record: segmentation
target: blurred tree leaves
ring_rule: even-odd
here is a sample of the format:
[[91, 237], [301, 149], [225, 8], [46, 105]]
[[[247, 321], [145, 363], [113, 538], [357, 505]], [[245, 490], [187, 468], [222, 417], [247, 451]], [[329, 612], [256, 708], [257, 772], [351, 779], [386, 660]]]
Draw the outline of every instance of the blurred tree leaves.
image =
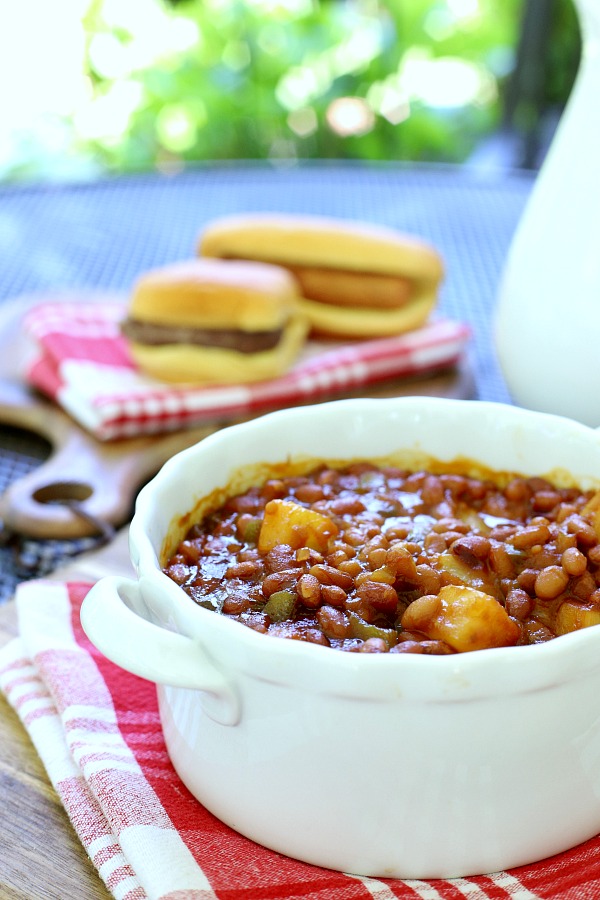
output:
[[[415, 160], [462, 162], [502, 121], [502, 93], [514, 67], [524, 0], [317, 0], [126, 0], [90, 0], [84, 17], [86, 100], [62, 125], [69, 134], [70, 154], [89, 161], [92, 171], [126, 172], [153, 169], [173, 170], [193, 161], [267, 159], [285, 164], [301, 159]], [[575, 39], [576, 22], [568, 0], [557, 0], [556, 26], [548, 54], [555, 62], [548, 82], [549, 102], [563, 104], [571, 86], [573, 72], [559, 73], [561, 48]]]
[[[89, 135], [84, 140], [106, 167], [123, 171], [196, 161], [245, 158], [290, 160], [308, 158], [400, 159], [458, 161], [465, 159], [481, 136], [494, 127], [499, 117], [498, 90], [511, 67], [519, 20], [519, 2], [416, 0], [321, 0], [181, 0], [175, 3], [146, 0], [158, 7], [170, 29], [176, 22], [197, 38], [178, 50], [165, 41], [165, 53], [146, 68], [135, 65], [133, 47], [139, 39], [115, 14], [114, 3], [94, 0], [85, 19], [89, 38], [87, 64], [96, 99], [113, 95], [118, 80], [136, 83], [139, 100], [130, 111], [120, 139]], [[441, 102], [427, 98], [448, 69], [436, 73], [435, 60], [458, 59], [463, 65], [453, 99], [449, 83]], [[119, 43], [124, 60], [131, 58], [130, 68], [117, 75], [96, 51], [106, 37]], [[473, 85], [464, 93], [469, 74]], [[422, 77], [423, 91], [413, 80]]]

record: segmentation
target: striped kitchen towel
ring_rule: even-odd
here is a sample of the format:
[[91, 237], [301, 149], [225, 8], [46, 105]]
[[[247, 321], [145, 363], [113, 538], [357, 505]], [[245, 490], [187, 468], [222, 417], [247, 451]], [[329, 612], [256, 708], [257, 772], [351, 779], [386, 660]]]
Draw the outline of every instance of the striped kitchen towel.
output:
[[148, 378], [137, 370], [119, 326], [125, 314], [125, 304], [118, 302], [42, 302], [30, 310], [24, 321], [25, 332], [34, 340], [37, 351], [29, 362], [25, 375], [30, 384], [54, 400], [81, 425], [101, 441], [182, 429], [210, 421], [224, 422], [271, 409], [337, 396], [371, 383], [388, 379], [431, 373], [455, 365], [462, 359], [471, 331], [466, 324], [445, 319], [433, 320], [418, 330], [393, 337], [342, 344], [308, 342], [305, 352], [290, 371], [279, 378], [248, 384], [215, 386], [171, 385]]
[[113, 896], [119, 900], [322, 900], [587, 900], [600, 897], [600, 836], [543, 862], [481, 877], [426, 881], [370, 878], [348, 875], [305, 864], [264, 848], [234, 832], [205, 810], [185, 788], [171, 765], [163, 739], [154, 685], [115, 666], [90, 644], [80, 626], [79, 610], [90, 583], [42, 580], [24, 583], [17, 590], [20, 635], [0, 652], [0, 686], [25, 727], [87, 853]]

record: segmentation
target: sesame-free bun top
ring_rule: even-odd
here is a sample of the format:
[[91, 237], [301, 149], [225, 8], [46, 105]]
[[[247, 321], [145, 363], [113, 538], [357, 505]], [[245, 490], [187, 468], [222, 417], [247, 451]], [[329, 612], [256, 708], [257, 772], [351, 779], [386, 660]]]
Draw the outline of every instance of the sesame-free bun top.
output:
[[253, 213], [221, 217], [208, 224], [199, 238], [198, 249], [201, 256], [263, 260], [282, 265], [306, 265], [402, 276], [419, 281], [438, 283], [444, 274], [440, 255], [426, 242], [388, 227], [359, 221], [350, 221], [323, 216], [265, 213]]
[[198, 328], [231, 329], [258, 331], [280, 328], [298, 311], [298, 289], [294, 279], [287, 270], [263, 262], [213, 259], [192, 259], [167, 265], [144, 273], [134, 285], [128, 310], [130, 318], [142, 322]]

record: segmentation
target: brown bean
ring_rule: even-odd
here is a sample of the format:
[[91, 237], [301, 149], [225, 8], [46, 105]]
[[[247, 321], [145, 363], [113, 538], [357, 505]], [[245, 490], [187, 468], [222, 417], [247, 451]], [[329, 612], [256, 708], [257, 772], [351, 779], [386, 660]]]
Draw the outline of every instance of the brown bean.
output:
[[389, 646], [384, 639], [375, 637], [370, 637], [359, 646], [359, 652], [364, 653], [385, 653], [389, 652]]
[[419, 564], [417, 567], [417, 579], [416, 583], [420, 591], [424, 594], [433, 594], [439, 592], [442, 585], [442, 574], [427, 564]]
[[442, 603], [440, 599], [437, 595], [424, 595], [414, 600], [407, 608], [402, 617], [402, 628], [410, 630], [425, 631], [429, 625], [438, 615], [442, 607]]
[[269, 598], [273, 593], [287, 589], [295, 586], [300, 576], [300, 570], [296, 569], [290, 570], [283, 570], [269, 574], [263, 579], [262, 586], [262, 593], [264, 597]]
[[505, 486], [505, 494], [508, 500], [514, 503], [522, 503], [530, 498], [531, 494], [531, 488], [523, 478], [514, 478]]
[[597, 586], [595, 579], [589, 571], [585, 571], [581, 576], [573, 579], [571, 586], [571, 592], [577, 597], [582, 600], [586, 600], [593, 593]]
[[531, 595], [535, 594], [535, 583], [539, 573], [537, 570], [530, 568], [526, 568], [521, 571], [517, 577], [517, 582], [520, 588], [521, 588]]
[[587, 558], [593, 565], [600, 566], [600, 544], [588, 549]]
[[374, 622], [379, 613], [368, 601], [358, 596], [348, 596], [345, 606], [346, 610], [354, 613], [366, 622], [370, 624]]
[[174, 563], [166, 567], [165, 571], [169, 578], [171, 578], [177, 585], [184, 585], [190, 577], [190, 570], [188, 566], [182, 563]]
[[560, 501], [560, 495], [558, 491], [543, 490], [534, 494], [531, 501], [533, 507], [536, 511], [545, 512], [549, 512], [555, 508]]
[[432, 530], [439, 533], [454, 532], [460, 535], [469, 533], [470, 527], [466, 522], [451, 516], [446, 516], [440, 518], [437, 522], [432, 525]]
[[443, 553], [446, 549], [446, 543], [441, 534], [432, 531], [425, 536], [424, 541], [424, 547], [428, 553]]
[[299, 547], [295, 552], [295, 559], [297, 563], [307, 565], [305, 564], [313, 565], [323, 563], [324, 559], [323, 555], [318, 551], [308, 547]]
[[344, 572], [334, 567], [323, 564], [318, 564], [311, 567], [310, 574], [314, 575], [321, 584], [334, 584], [341, 588], [347, 592], [353, 588], [353, 580], [351, 576]]
[[438, 476], [431, 475], [426, 477], [421, 489], [421, 495], [423, 502], [432, 505], [438, 505], [444, 498], [444, 490], [442, 482]]
[[201, 554], [201, 547], [199, 542], [185, 540], [180, 543], [179, 550], [184, 558], [186, 563], [190, 565], [197, 565]]
[[540, 570], [551, 565], [561, 565], [561, 555], [551, 543], [544, 545], [536, 545], [530, 549], [530, 559], [531, 567]]
[[[288, 637], [293, 640], [306, 642], [328, 647], [330, 643], [326, 635], [317, 627], [312, 627], [314, 628], [296, 629], [291, 630]], [[271, 632], [271, 627], [268, 632]]]
[[520, 589], [514, 589], [507, 594], [505, 602], [505, 608], [508, 614], [519, 621], [524, 621], [531, 613], [535, 603], [528, 593]]
[[368, 552], [367, 556], [369, 565], [371, 569], [381, 568], [386, 563], [387, 551], [384, 547], [376, 547]]
[[262, 489], [262, 494], [266, 501], [283, 497], [286, 492], [286, 484], [280, 479], [269, 479], [264, 485]]
[[544, 600], [556, 599], [565, 589], [569, 581], [569, 577], [562, 567], [554, 566], [548, 566], [540, 571], [535, 581], [534, 588], [536, 596]]
[[249, 611], [246, 613], [242, 613], [239, 618], [240, 621], [247, 626], [260, 633], [266, 633], [268, 630], [268, 618], [264, 613], [256, 611]]
[[527, 483], [533, 493], [550, 489], [552, 489], [552, 486], [548, 480], [544, 478], [537, 476], [531, 476], [527, 478]]
[[454, 541], [450, 547], [451, 552], [472, 568], [478, 565], [486, 559], [490, 553], [491, 547], [490, 541], [485, 537], [477, 535], [468, 535]]
[[555, 637], [554, 633], [547, 627], [537, 620], [531, 620], [523, 624], [529, 643], [543, 643]]
[[584, 554], [575, 547], [569, 547], [562, 552], [561, 563], [568, 575], [573, 576], [580, 576], [587, 570], [587, 560]]
[[436, 640], [424, 640], [422, 643], [424, 653], [428, 655], [447, 655], [456, 652], [449, 645], [442, 641]]
[[227, 508], [239, 514], [243, 514], [246, 513], [250, 515], [255, 515], [259, 507], [259, 501], [257, 497], [251, 494], [247, 496], [243, 495], [231, 498], [227, 502]]
[[514, 560], [508, 552], [504, 544], [494, 544], [490, 546], [489, 560], [490, 568], [501, 578], [514, 578], [516, 574], [516, 568]]
[[504, 542], [510, 539], [515, 534], [518, 529], [516, 524], [501, 524], [493, 527], [488, 534], [488, 539]]
[[377, 610], [390, 614], [394, 614], [397, 608], [398, 602], [398, 595], [395, 589], [391, 585], [381, 582], [365, 581], [357, 589], [356, 594], [359, 600], [368, 603]]
[[315, 618], [323, 632], [329, 637], [338, 638], [343, 638], [348, 636], [350, 632], [350, 623], [347, 615], [342, 611], [331, 606], [326, 605], [321, 607], [316, 614]]
[[464, 476], [452, 474], [444, 474], [439, 477], [445, 491], [449, 491], [453, 498], [457, 499], [468, 490], [468, 485], [467, 480]]
[[345, 606], [347, 599], [347, 593], [340, 587], [336, 585], [321, 585], [321, 598], [323, 602], [335, 607], [341, 607]]
[[598, 542], [597, 536], [593, 527], [581, 516], [575, 514], [566, 519], [567, 528], [568, 532], [575, 535], [579, 545], [589, 548], [595, 546]]
[[250, 609], [251, 605], [250, 599], [244, 596], [233, 595], [226, 597], [223, 603], [222, 610], [224, 614], [233, 616], [238, 615]]
[[460, 539], [464, 536], [463, 533], [455, 530], [450, 531], [446, 531], [441, 534], [445, 542], [446, 547], [450, 547], [454, 542]]
[[354, 559], [351, 559], [346, 562], [341, 562], [338, 567], [340, 571], [347, 575], [352, 579], [356, 578], [356, 576], [362, 572], [362, 568], [360, 562]]
[[309, 573], [301, 575], [298, 581], [296, 587], [297, 594], [303, 605], [309, 608], [317, 608], [321, 602], [321, 585], [317, 578]]
[[529, 549], [535, 545], [544, 543], [550, 538], [550, 532], [547, 525], [540, 524], [538, 525], [531, 525], [524, 528], [512, 537], [511, 542], [515, 548], [524, 550]]
[[296, 561], [295, 552], [288, 544], [278, 544], [265, 555], [264, 559], [266, 568], [270, 572], [280, 571], [291, 568]]
[[349, 527], [345, 529], [343, 536], [346, 543], [355, 548], [362, 547], [365, 541], [365, 536], [362, 530], [353, 527]]
[[424, 650], [423, 643], [416, 640], [404, 640], [399, 642], [390, 649], [390, 653], [405, 653], [424, 654]]
[[330, 513], [336, 516], [351, 515], [357, 515], [366, 509], [364, 502], [359, 497], [341, 497], [334, 500], [329, 503], [329, 509]]
[[252, 580], [261, 573], [261, 566], [258, 561], [247, 560], [231, 565], [225, 570], [225, 577], [229, 579], [236, 578], [243, 580]]
[[327, 555], [326, 560], [326, 564], [335, 568], [339, 568], [340, 564], [348, 560], [346, 553], [342, 550], [337, 550]]
[[390, 541], [402, 541], [406, 539], [409, 535], [412, 530], [410, 526], [406, 525], [399, 525], [386, 529], [386, 535]]
[[307, 483], [299, 485], [294, 492], [296, 499], [301, 503], [312, 504], [325, 498], [325, 493], [323, 486], [308, 482]]
[[385, 560], [385, 566], [396, 576], [404, 579], [410, 582], [416, 582], [418, 576], [415, 562], [409, 549], [403, 543], [394, 543], [387, 552]]

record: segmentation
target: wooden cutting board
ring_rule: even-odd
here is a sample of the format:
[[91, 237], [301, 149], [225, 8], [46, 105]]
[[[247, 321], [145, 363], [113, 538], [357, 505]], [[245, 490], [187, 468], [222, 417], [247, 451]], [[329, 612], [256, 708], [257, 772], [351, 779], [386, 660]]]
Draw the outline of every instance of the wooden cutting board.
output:
[[[51, 447], [49, 458], [30, 473], [9, 486], [0, 499], [0, 517], [8, 531], [34, 538], [72, 539], [99, 534], [99, 522], [110, 529], [123, 524], [130, 514], [134, 497], [139, 487], [155, 473], [169, 457], [206, 436], [225, 424], [217, 422], [189, 430], [103, 443], [98, 441], [75, 423], [66, 413], [28, 388], [22, 378], [32, 349], [22, 329], [23, 315], [37, 303], [74, 298], [33, 296], [23, 297], [4, 303], [0, 309], [0, 423], [27, 431], [47, 439]], [[93, 294], [97, 302], [115, 299], [113, 295]]]
[[[23, 373], [33, 351], [22, 329], [23, 315], [35, 305], [49, 301], [74, 300], [73, 296], [43, 296], [33, 295], [6, 302], [0, 308], [0, 423], [30, 431], [47, 439], [52, 448], [49, 458], [25, 477], [13, 483], [0, 499], [0, 517], [9, 531], [37, 539], [70, 539], [94, 535], [121, 525], [128, 520], [137, 491], [162, 465], [169, 457], [230, 422], [224, 421], [172, 433], [108, 442], [97, 441], [57, 407], [28, 389], [23, 382]], [[428, 376], [381, 381], [343, 396], [393, 396], [420, 394], [470, 399], [474, 393], [473, 379], [466, 364], [460, 368], [450, 369]], [[80, 301], [115, 302], [115, 296], [98, 293], [78, 295]]]

